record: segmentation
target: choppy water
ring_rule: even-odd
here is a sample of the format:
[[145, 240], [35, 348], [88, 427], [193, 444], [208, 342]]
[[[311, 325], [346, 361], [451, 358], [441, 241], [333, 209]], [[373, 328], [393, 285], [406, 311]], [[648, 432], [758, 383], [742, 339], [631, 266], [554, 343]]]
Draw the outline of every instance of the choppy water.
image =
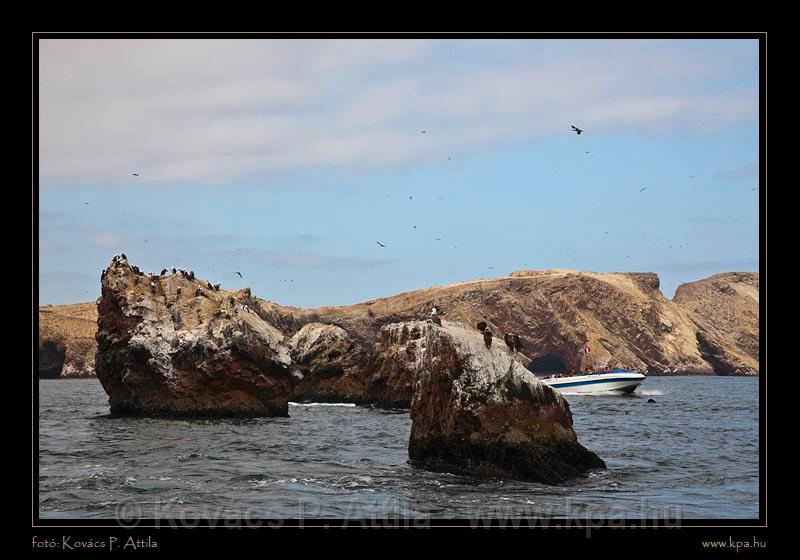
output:
[[290, 405], [290, 417], [240, 420], [182, 420], [109, 418], [105, 392], [96, 380], [40, 380], [39, 435], [39, 503], [41, 518], [200, 517], [238, 519], [318, 517], [341, 518], [429, 517], [434, 518], [508, 516], [647, 518], [754, 518], [758, 516], [758, 380], [753, 378], [649, 377], [634, 395], [568, 395], [579, 440], [605, 460], [609, 469], [561, 487], [512, 481], [479, 479], [420, 470], [407, 464], [407, 443], [411, 422], [407, 411], [389, 411], [356, 406]]

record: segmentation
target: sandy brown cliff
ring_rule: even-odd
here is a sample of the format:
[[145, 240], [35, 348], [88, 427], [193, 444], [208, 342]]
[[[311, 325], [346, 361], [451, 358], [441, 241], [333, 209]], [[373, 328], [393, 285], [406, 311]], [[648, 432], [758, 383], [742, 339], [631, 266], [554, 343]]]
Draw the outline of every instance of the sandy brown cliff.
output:
[[94, 359], [97, 346], [95, 339], [97, 320], [97, 305], [93, 302], [70, 305], [43, 306], [38, 309], [39, 324], [38, 359], [39, 378], [91, 377], [95, 375]]
[[698, 346], [705, 360], [711, 364], [715, 372], [722, 375], [757, 375], [759, 370], [759, 273], [732, 272], [715, 275], [702, 280], [681, 285], [676, 292], [674, 300], [688, 315], [697, 326]]
[[[273, 323], [292, 333], [308, 322], [334, 323], [368, 347], [376, 342], [381, 327], [391, 323], [427, 317], [434, 305], [446, 320], [472, 326], [483, 320], [499, 338], [510, 332], [520, 334], [523, 343], [522, 354], [530, 360], [527, 364], [534, 372], [567, 370], [608, 365], [633, 368], [652, 374], [709, 374], [722, 373], [698, 341], [698, 333], [705, 318], [688, 312], [685, 307], [665, 298], [659, 291], [659, 278], [653, 273], [613, 273], [603, 274], [562, 270], [518, 271], [506, 277], [467, 282], [404, 293], [351, 306], [305, 309], [282, 307], [270, 302], [262, 302], [261, 311]], [[731, 361], [725, 373], [738, 373], [740, 364]]]

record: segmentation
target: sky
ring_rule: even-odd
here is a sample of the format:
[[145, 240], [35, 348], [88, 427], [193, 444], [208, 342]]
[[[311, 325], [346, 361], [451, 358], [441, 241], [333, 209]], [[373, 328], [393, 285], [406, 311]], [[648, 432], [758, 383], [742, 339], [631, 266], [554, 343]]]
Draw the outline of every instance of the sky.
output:
[[146, 272], [181, 266], [230, 290], [250, 286], [254, 294], [281, 304], [299, 306], [344, 305], [430, 286], [506, 275], [514, 270], [563, 268], [601, 272], [656, 272], [666, 298], [681, 284], [726, 271], [759, 270], [758, 43], [754, 40], [438, 40], [166, 40], [61, 39], [39, 41], [38, 139], [39, 173], [39, 304], [89, 302], [100, 296], [100, 272], [119, 251]]

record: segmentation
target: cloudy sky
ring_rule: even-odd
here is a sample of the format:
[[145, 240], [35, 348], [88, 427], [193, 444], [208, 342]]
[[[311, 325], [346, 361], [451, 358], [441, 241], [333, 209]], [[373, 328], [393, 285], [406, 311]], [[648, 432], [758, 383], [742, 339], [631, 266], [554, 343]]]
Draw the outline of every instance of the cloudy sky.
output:
[[[146, 271], [179, 265], [228, 288], [251, 286], [255, 294], [283, 304], [305, 306], [346, 304], [427, 286], [501, 275], [524, 268], [657, 272], [669, 298], [678, 284], [728, 270], [758, 270], [758, 43], [752, 40], [89, 40], [41, 40], [39, 64], [39, 284], [41, 305], [89, 301], [99, 296], [99, 273], [119, 250]], [[578, 137], [570, 130], [572, 123], [586, 131]]]

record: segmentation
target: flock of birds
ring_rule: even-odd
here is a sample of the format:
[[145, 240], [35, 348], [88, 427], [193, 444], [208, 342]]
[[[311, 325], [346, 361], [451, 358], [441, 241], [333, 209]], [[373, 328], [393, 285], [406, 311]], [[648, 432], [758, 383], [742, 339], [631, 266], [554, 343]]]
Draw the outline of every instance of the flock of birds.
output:
[[[575, 125], [571, 125], [571, 131], [579, 136], [585, 131]], [[376, 244], [381, 248], [387, 248], [390, 247], [386, 244], [376, 240]], [[234, 271], [233, 274], [237, 275], [241, 280], [243, 277], [241, 271]], [[643, 185], [639, 190], [640, 193], [645, 191], [649, 188]], [[293, 279], [282, 279], [278, 282], [293, 282]], [[132, 172], [132, 176], [136, 177], [140, 176], [140, 172]], [[421, 130], [419, 134], [427, 134], [427, 130]], [[748, 190], [754, 191], [760, 188], [756, 186]], [[444, 200], [444, 197], [438, 195], [437, 200]], [[690, 175], [687, 179], [694, 179], [695, 175]], [[441, 241], [442, 237], [435, 237], [436, 241]], [[591, 150], [586, 150], [584, 154], [590, 154]], [[413, 196], [409, 195], [408, 199], [413, 201]], [[494, 270], [494, 266], [488, 266], [488, 269]], [[448, 156], [447, 160], [452, 160], [453, 156]], [[608, 235], [609, 231], [603, 231], [604, 235]], [[148, 243], [150, 239], [145, 239], [143, 243]], [[678, 247], [684, 247], [685, 244], [679, 244]], [[630, 254], [625, 254], [626, 258], [630, 258]], [[458, 245], [453, 245], [453, 248], [458, 249]], [[417, 225], [413, 225], [413, 229], [417, 229]], [[84, 205], [89, 205], [89, 202], [84, 202]], [[727, 216], [733, 220], [734, 216]], [[673, 248], [670, 244], [669, 249]], [[241, 251], [240, 247], [237, 251]], [[685, 245], [688, 246], [688, 241]], [[573, 260], [577, 260], [575, 257]]]
[[[584, 130], [574, 125], [571, 125], [571, 130], [579, 137], [584, 131]], [[376, 241], [377, 245], [382, 248], [387, 248], [388, 246], [380, 241]], [[640, 193], [645, 191], [649, 188], [646, 186], [642, 186], [639, 190]], [[751, 191], [758, 190], [758, 186], [757, 186], [750, 189]], [[425, 130], [421, 130], [420, 133], [425, 134], [428, 132]], [[585, 153], [590, 155], [591, 151], [590, 150], [586, 150]], [[441, 241], [441, 237], [437, 237], [435, 241]], [[687, 178], [692, 179], [696, 177], [692, 175]], [[436, 200], [441, 200], [444, 198], [440, 196]], [[604, 234], [608, 236], [609, 231], [605, 231]], [[448, 160], [452, 160], [452, 156], [448, 156]], [[417, 225], [413, 225], [413, 229], [417, 229]], [[489, 265], [488, 269], [493, 269], [495, 268]], [[413, 196], [409, 196], [409, 200], [413, 199]], [[456, 245], [452, 246], [457, 249], [459, 247]], [[628, 254], [626, 254], [626, 258], [630, 258]], [[730, 215], [729, 218], [733, 218]], [[682, 244], [679, 246], [683, 246]]]

